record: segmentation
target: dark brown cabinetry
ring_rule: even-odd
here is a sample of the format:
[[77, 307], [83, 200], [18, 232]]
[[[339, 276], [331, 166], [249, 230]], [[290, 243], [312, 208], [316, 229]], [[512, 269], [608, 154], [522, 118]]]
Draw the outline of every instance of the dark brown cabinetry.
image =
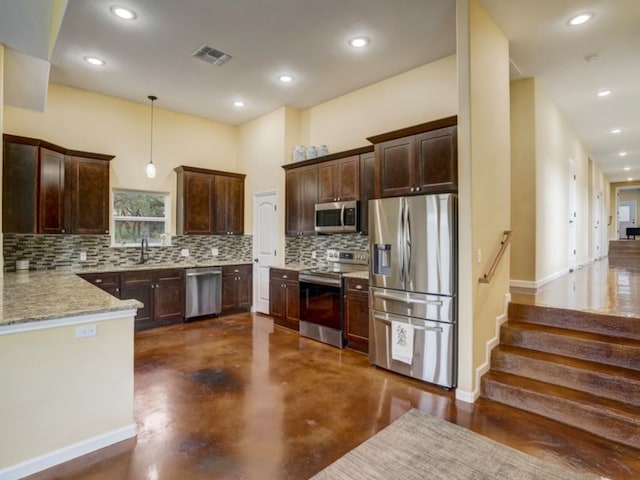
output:
[[218, 235], [239, 234], [243, 234], [244, 208], [244, 175], [233, 176], [229, 175], [215, 175], [215, 196], [214, 211], [215, 223], [214, 234]]
[[114, 156], [69, 150], [40, 140], [4, 134], [3, 185], [3, 227], [5, 233], [82, 234], [108, 234], [109, 210], [109, 162]]
[[107, 273], [102, 273], [80, 274], [79, 276], [84, 279], [115, 297], [120, 299], [120, 273], [116, 272], [109, 272]]
[[360, 229], [364, 235], [368, 235], [368, 200], [376, 198], [375, 195], [375, 156], [374, 152], [371, 152], [360, 155]]
[[318, 200], [318, 166], [314, 164], [303, 167], [293, 169], [286, 171], [286, 210], [285, 214], [286, 220], [286, 235], [291, 236], [311, 235], [315, 234], [314, 207]]
[[159, 326], [182, 322], [184, 318], [184, 269], [161, 269], [159, 270], [146, 270], [122, 272], [120, 276], [121, 289], [120, 294], [120, 299], [135, 299], [143, 303], [144, 307], [138, 310], [135, 320], [135, 327], [136, 331]]
[[177, 191], [177, 228], [178, 234], [191, 235], [209, 235], [242, 234], [244, 225], [244, 174], [231, 173], [184, 166], [180, 166], [175, 169], [178, 178]]
[[222, 289], [221, 314], [236, 312], [250, 311], [252, 303], [252, 265], [232, 265], [222, 267]]
[[270, 314], [273, 318], [275, 324], [295, 330], [299, 330], [299, 318], [300, 302], [299, 297], [300, 296], [298, 271], [271, 268], [270, 271]]
[[349, 157], [324, 162], [318, 165], [318, 203], [358, 200], [360, 196], [359, 183], [359, 166], [360, 158], [357, 154]]
[[344, 313], [344, 336], [348, 343], [348, 347], [359, 351], [367, 353], [369, 344], [369, 322], [368, 299], [368, 279], [345, 278]]
[[457, 191], [457, 134], [456, 117], [449, 118], [370, 138], [375, 145], [377, 187], [379, 196], [384, 197]]

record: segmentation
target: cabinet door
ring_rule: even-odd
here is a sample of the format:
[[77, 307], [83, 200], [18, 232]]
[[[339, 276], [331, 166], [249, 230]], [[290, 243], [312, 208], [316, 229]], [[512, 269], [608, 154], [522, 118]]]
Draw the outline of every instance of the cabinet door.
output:
[[135, 299], [143, 303], [143, 307], [138, 310], [135, 319], [135, 329], [136, 331], [155, 326], [153, 316], [153, 302], [154, 298], [152, 286], [153, 284], [153, 276], [151, 271], [140, 271], [122, 272], [120, 277], [121, 289], [121, 299]]
[[38, 233], [51, 234], [66, 233], [64, 212], [65, 202], [65, 155], [45, 148], [40, 148], [40, 172], [39, 203], [39, 212]]
[[287, 171], [286, 178], [286, 234], [290, 236], [315, 234], [315, 205], [318, 201], [318, 165], [311, 165], [309, 166], [292, 169]]
[[221, 313], [223, 314], [231, 312], [235, 310], [237, 304], [236, 293], [236, 276], [227, 269], [227, 267], [223, 267], [223, 273], [221, 281]]
[[338, 166], [338, 187], [337, 196], [339, 201], [345, 201], [358, 200], [360, 197], [360, 186], [359, 165], [360, 159], [359, 155], [352, 156], [337, 160]]
[[3, 157], [2, 224], [4, 233], [37, 233], [37, 220], [36, 216], [38, 199], [37, 188], [38, 147], [34, 145], [28, 145], [4, 141]]
[[294, 330], [299, 330], [300, 304], [300, 291], [298, 282], [285, 282], [285, 314], [283, 320], [283, 325]]
[[116, 273], [101, 273], [81, 274], [77, 275], [84, 279], [115, 297], [120, 299], [120, 273], [114, 272]]
[[376, 176], [379, 180], [379, 187], [380, 197], [390, 197], [411, 194], [414, 186], [415, 154], [414, 136], [410, 136], [384, 142], [380, 143], [375, 146], [376, 163]]
[[322, 163], [318, 165], [318, 203], [325, 203], [338, 201], [339, 191], [339, 165], [337, 160]]
[[273, 317], [275, 324], [281, 325], [284, 318], [286, 305], [283, 284], [281, 280], [271, 278], [269, 286], [270, 290], [269, 311], [270, 316]]
[[360, 157], [360, 229], [366, 236], [368, 233], [368, 200], [376, 198], [375, 193], [375, 155], [374, 152], [363, 154]]
[[182, 187], [183, 193], [182, 225], [184, 234], [214, 235], [214, 188], [215, 176], [210, 174], [195, 172], [184, 172], [182, 179], [183, 183]]
[[348, 292], [345, 299], [345, 330], [347, 339], [349, 343], [349, 347], [359, 351], [368, 352], [369, 328], [368, 301], [368, 295], [365, 293], [356, 293]]
[[155, 326], [181, 322], [184, 320], [185, 301], [184, 294], [185, 286], [183, 269], [167, 269], [154, 272], [154, 283], [152, 287], [154, 299], [153, 303], [154, 307], [153, 316]]
[[214, 215], [215, 225], [214, 233], [218, 235], [233, 234], [242, 234], [244, 225], [244, 179], [238, 177], [215, 175], [215, 211]]
[[80, 157], [72, 157], [71, 164], [71, 207], [72, 233], [79, 234], [105, 234], [109, 233], [108, 225], [109, 221], [109, 163], [102, 160]]
[[417, 161], [417, 185], [422, 193], [457, 192], [457, 127], [453, 126], [423, 133], [416, 136], [416, 143], [418, 152]]

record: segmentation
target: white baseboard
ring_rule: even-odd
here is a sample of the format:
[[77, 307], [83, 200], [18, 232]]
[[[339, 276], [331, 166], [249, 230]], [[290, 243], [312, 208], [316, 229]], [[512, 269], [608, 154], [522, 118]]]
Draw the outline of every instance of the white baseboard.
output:
[[505, 296], [504, 310], [503, 313], [496, 317], [495, 330], [494, 336], [485, 343], [485, 361], [475, 370], [475, 387], [473, 391], [462, 390], [458, 388], [455, 393], [456, 399], [468, 403], [473, 403], [480, 397], [480, 386], [482, 376], [490, 370], [491, 354], [494, 347], [499, 344], [500, 336], [500, 327], [507, 319], [507, 311], [511, 296], [508, 292]]
[[537, 281], [510, 280], [510, 287], [521, 288], [531, 290], [536, 290], [548, 283], [560, 277], [569, 273], [569, 269], [566, 268]]
[[0, 480], [11, 480], [25, 477], [74, 459], [125, 440], [132, 438], [136, 436], [136, 423], [115, 430], [62, 448], [31, 459], [4, 469], [0, 470]]

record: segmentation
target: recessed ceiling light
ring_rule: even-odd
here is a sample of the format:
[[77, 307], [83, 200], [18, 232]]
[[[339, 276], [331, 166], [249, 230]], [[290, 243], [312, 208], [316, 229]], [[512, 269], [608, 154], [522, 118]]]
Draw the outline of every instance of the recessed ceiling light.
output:
[[370, 42], [369, 38], [363, 37], [356, 37], [349, 40], [349, 45], [356, 48], [361, 48], [367, 46]]
[[292, 82], [293, 81], [293, 77], [291, 75], [283, 74], [285, 75], [280, 75], [278, 78], [281, 82], [286, 83]]
[[592, 13], [584, 13], [575, 16], [568, 20], [568, 25], [573, 26], [577, 26], [585, 24], [587, 22], [593, 18], [594, 14]]
[[627, 152], [625, 151], [621, 151], [618, 155], [622, 157], [627, 156]]
[[626, 168], [625, 166], [623, 170], [625, 171], [629, 171], [630, 169], [631, 168], [627, 166]]
[[614, 134], [618, 134], [621, 133], [621, 129], [619, 128], [615, 128], [610, 130], [610, 133]]
[[236, 107], [241, 108], [239, 107], [243, 107], [247, 104], [245, 102], [241, 101], [234, 101], [233, 104]]
[[132, 20], [136, 18], [137, 16], [135, 12], [125, 7], [119, 6], [112, 6], [110, 9], [112, 13], [122, 19], [128, 20]]
[[600, 97], [605, 97], [611, 94], [611, 91], [609, 90], [603, 90], [601, 91], [600, 91], [596, 94]]
[[632, 177], [628, 177], [627, 180], [628, 181], [633, 181], [633, 178]]
[[106, 62], [98, 58], [94, 57], [86, 56], [85, 58], [84, 56], [84, 60], [92, 65], [97, 66], [101, 66], [105, 65]]

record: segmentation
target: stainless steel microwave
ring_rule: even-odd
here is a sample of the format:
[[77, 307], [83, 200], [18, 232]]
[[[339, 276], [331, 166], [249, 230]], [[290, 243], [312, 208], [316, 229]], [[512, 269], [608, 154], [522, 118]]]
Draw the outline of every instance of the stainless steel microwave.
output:
[[345, 233], [358, 231], [359, 210], [357, 201], [344, 201], [342, 202], [321, 203], [315, 205], [315, 231], [321, 233]]

